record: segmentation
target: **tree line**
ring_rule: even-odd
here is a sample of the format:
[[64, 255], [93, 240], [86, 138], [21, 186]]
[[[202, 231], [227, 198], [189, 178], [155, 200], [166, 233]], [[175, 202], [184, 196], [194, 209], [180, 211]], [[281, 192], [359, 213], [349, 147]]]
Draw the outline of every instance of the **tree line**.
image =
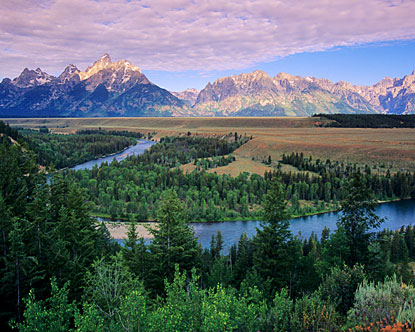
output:
[[[272, 170], [262, 175], [243, 173], [236, 177], [206, 172], [199, 168], [190, 173], [182, 171], [178, 166], [191, 161], [202, 164], [206, 157], [198, 159], [200, 155], [211, 153], [213, 161], [224, 157], [214, 156], [220, 149], [224, 153], [232, 150], [231, 143], [225, 140], [219, 150], [212, 141], [212, 138], [197, 137], [187, 137], [173, 138], [167, 137], [158, 144], [153, 146], [142, 155], [129, 157], [121, 163], [116, 161], [96, 167], [91, 170], [69, 171], [64, 174], [85, 189], [94, 213], [108, 217], [143, 221], [154, 220], [161, 193], [166, 189], [174, 188], [181, 199], [185, 199], [189, 214], [189, 218], [194, 221], [213, 221], [233, 219], [259, 218], [259, 208], [262, 204], [272, 178], [280, 178], [284, 187], [285, 197], [289, 202], [289, 214], [294, 215], [304, 215], [317, 212], [338, 209], [339, 203], [346, 195], [345, 184], [353, 173], [360, 173], [366, 186], [373, 192], [378, 200], [385, 200], [414, 197], [415, 192], [415, 173], [407, 172], [388, 172], [378, 173], [368, 166], [359, 166], [355, 164], [346, 164], [328, 160], [324, 162], [296, 153], [282, 157], [282, 162], [297, 167], [301, 172], [285, 172], [280, 169]], [[211, 149], [201, 153], [206, 146]]]
[[27, 143], [29, 149], [36, 153], [36, 159], [37, 163], [50, 169], [61, 169], [67, 167], [72, 167], [78, 164], [109, 154], [119, 152], [128, 147], [136, 143], [137, 136], [142, 137], [142, 134], [132, 133], [128, 134], [125, 132], [120, 134], [108, 133], [101, 131], [97, 133], [94, 131], [82, 131], [75, 134], [55, 134], [28, 129], [18, 131], [22, 135]]
[[90, 217], [88, 200], [78, 183], [59, 173], [48, 183], [39, 169], [32, 152], [2, 136], [0, 140], [0, 165], [1, 261], [0, 303], [2, 331], [9, 327], [23, 331], [285, 331], [412, 331], [415, 327], [415, 302], [414, 275], [410, 265], [413, 253], [413, 227], [407, 227], [397, 232], [373, 232], [381, 229], [382, 221], [374, 212], [376, 195], [367, 187], [362, 172], [353, 173], [344, 184], [346, 194], [340, 204], [342, 212], [335, 232], [324, 229], [319, 240], [315, 234], [305, 241], [289, 232], [289, 214], [284, 182], [275, 176], [265, 178], [267, 190], [262, 203], [262, 227], [251, 240], [245, 234], [224, 256], [222, 235], [213, 236], [210, 248], [204, 250], [198, 245], [188, 221], [187, 205], [173, 187], [163, 191], [156, 212], [159, 228], [148, 229], [154, 237], [148, 247], [138, 235], [134, 223], [130, 224], [128, 238], [122, 247], [111, 240], [105, 228]]
[[154, 237], [148, 248], [136, 233], [135, 224], [131, 224], [123, 248], [109, 241], [105, 231], [89, 218], [84, 198], [78, 188], [59, 177], [50, 184], [35, 181], [34, 191], [21, 197], [30, 208], [19, 213], [23, 218], [18, 218], [14, 205], [18, 200], [9, 201], [3, 205], [11, 214], [3, 230], [8, 240], [2, 248], [6, 264], [0, 266], [8, 277], [2, 280], [2, 307], [9, 310], [5, 323], [21, 331], [285, 331], [338, 331], [349, 329], [355, 331], [412, 330], [415, 325], [414, 317], [415, 289], [409, 284], [413, 282], [413, 274], [404, 272], [402, 263], [392, 262], [392, 253], [381, 249], [382, 244], [389, 236], [385, 233], [372, 233], [371, 228], [379, 228], [382, 221], [373, 213], [375, 205], [374, 197], [366, 187], [360, 175], [356, 173], [347, 185], [349, 194], [342, 203], [342, 216], [334, 233], [325, 229], [319, 241], [315, 235], [304, 241], [291, 235], [283, 185], [274, 177], [263, 205], [262, 228], [252, 240], [242, 235], [240, 241], [231, 248], [228, 255], [222, 255], [223, 243], [220, 233], [213, 237], [211, 247], [204, 250], [200, 248], [187, 221], [185, 205], [174, 190], [168, 190], [163, 193], [157, 213], [159, 227], [150, 230]]
[[415, 115], [375, 114], [316, 114], [312, 116], [314, 117], [325, 118], [332, 121], [320, 125], [326, 127], [349, 128], [415, 128]]

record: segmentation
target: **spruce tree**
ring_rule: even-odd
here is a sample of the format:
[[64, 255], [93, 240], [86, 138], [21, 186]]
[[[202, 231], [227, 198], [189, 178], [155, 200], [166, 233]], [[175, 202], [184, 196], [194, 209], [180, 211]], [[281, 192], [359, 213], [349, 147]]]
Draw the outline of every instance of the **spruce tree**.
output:
[[136, 229], [137, 223], [132, 221], [128, 227], [128, 233], [127, 231], [128, 238], [124, 242], [124, 246], [122, 249], [123, 259], [132, 274], [140, 279], [144, 279], [148, 268], [148, 261], [149, 259], [146, 245], [143, 238], [139, 237]]
[[344, 255], [345, 262], [351, 267], [357, 263], [368, 264], [369, 252], [368, 248], [373, 235], [372, 230], [378, 228], [384, 220], [378, 217], [375, 213], [376, 202], [373, 193], [368, 189], [361, 173], [353, 173], [351, 179], [347, 184], [345, 188], [347, 195], [341, 205], [341, 215], [337, 224], [338, 228], [336, 232], [343, 232], [345, 236], [346, 240], [345, 244], [348, 250]]
[[414, 227], [411, 227], [411, 225], [408, 225], [406, 229], [404, 238], [408, 249], [408, 254], [411, 259], [415, 258], [415, 240]]
[[176, 263], [181, 270], [190, 271], [197, 263], [198, 258], [200, 254], [200, 249], [194, 236], [194, 232], [186, 220], [186, 216], [184, 204], [180, 200], [174, 190], [168, 190], [163, 193], [157, 214], [158, 226], [155, 228], [149, 228], [149, 232], [155, 237], [150, 246], [150, 252], [152, 267], [151, 275], [152, 279], [151, 286], [157, 291], [162, 291], [165, 278], [171, 281], [174, 275]]
[[274, 292], [278, 289], [286, 286], [289, 279], [290, 262], [289, 251], [289, 242], [292, 237], [289, 227], [289, 216], [286, 209], [285, 195], [281, 184], [275, 179], [273, 179], [264, 204], [263, 213], [263, 220], [261, 223], [262, 229], [257, 229], [257, 233], [254, 240], [255, 246], [255, 250], [253, 258], [254, 264], [254, 268], [264, 281], [269, 281], [272, 289]]

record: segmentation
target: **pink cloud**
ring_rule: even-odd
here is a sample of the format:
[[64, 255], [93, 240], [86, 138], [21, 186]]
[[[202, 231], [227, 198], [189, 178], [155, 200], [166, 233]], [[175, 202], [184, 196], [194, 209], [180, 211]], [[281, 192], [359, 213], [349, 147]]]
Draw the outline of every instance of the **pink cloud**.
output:
[[145, 0], [139, 1], [109, 0], [73, 0], [39, 1], [13, 0], [0, 2], [2, 17], [0, 21], [0, 76], [16, 77], [25, 66], [33, 68], [40, 66], [49, 73], [60, 73], [68, 63], [74, 63], [82, 69], [107, 51], [116, 59], [126, 58], [146, 70], [160, 70], [177, 71], [193, 69], [202, 71], [245, 68], [258, 63], [300, 52], [323, 50], [342, 45], [351, 45], [381, 41], [415, 39], [414, 1], [355, 0], [333, 1], [325, 0], [291, 1], [247, 0], [214, 1], [210, 0]]

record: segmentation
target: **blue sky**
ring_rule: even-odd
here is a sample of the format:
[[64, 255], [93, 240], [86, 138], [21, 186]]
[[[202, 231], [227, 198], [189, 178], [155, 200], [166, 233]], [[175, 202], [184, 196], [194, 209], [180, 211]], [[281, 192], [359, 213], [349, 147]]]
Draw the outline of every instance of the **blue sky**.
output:
[[143, 71], [151, 81], [156, 82], [160, 86], [172, 91], [181, 91], [187, 88], [201, 89], [209, 82], [213, 82], [218, 78], [246, 72], [251, 72], [258, 69], [262, 70], [272, 76], [282, 72], [305, 77], [310, 76], [321, 78], [326, 78], [334, 82], [342, 80], [359, 85], [371, 85], [376, 83], [387, 76], [400, 78], [411, 73], [415, 68], [415, 39], [410, 41], [370, 43], [362, 45], [345, 47], [336, 47], [327, 51], [301, 53], [287, 56], [271, 62], [259, 63], [253, 66], [236, 70], [211, 71], [207, 72], [193, 71], [176, 72], [154, 71]]
[[142, 69], [154, 83], [173, 91], [179, 91], [189, 87], [202, 88], [219, 77], [261, 69], [273, 76], [280, 72], [287, 72], [294, 75], [324, 77], [334, 81], [344, 80], [356, 84], [373, 84], [386, 76], [401, 77], [412, 72], [415, 66], [415, 0], [280, 0], [276, 1], [266, 0], [12, 0], [0, 2], [0, 78], [18, 76], [24, 68], [35, 69], [39, 67], [50, 74], [59, 75], [68, 64], [74, 64], [82, 71], [107, 52], [114, 61], [125, 59]]

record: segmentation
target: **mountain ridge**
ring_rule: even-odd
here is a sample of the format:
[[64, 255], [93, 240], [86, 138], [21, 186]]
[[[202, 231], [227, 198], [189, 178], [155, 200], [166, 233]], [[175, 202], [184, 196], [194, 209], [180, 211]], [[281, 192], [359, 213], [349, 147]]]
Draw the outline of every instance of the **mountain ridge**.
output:
[[104, 54], [101, 58], [96, 61], [84, 71], [80, 71], [75, 65], [68, 65], [58, 77], [47, 74], [40, 69], [32, 70], [25, 68], [19, 76], [12, 80], [5, 78], [0, 84], [0, 116], [34, 116], [38, 117], [47, 116], [177, 116], [184, 115], [189, 107], [183, 101], [174, 96], [168, 91], [159, 87], [148, 80], [139, 67], [132, 65], [128, 60], [121, 60], [113, 62], [108, 54]]
[[5, 78], [0, 84], [0, 116], [24, 116], [28, 117], [57, 116], [236, 116], [310, 116], [316, 113], [334, 114], [338, 113], [355, 114], [359, 113], [404, 114], [415, 114], [415, 70], [402, 78], [394, 78], [386, 77], [372, 86], [353, 85], [344, 81], [334, 83], [324, 78], [294, 76], [287, 73], [279, 73], [273, 77], [260, 70], [219, 78], [212, 83], [208, 83], [201, 91], [190, 89], [180, 92], [171, 92], [156, 85], [145, 76], [139, 67], [126, 60], [112, 61], [110, 55], [106, 53], [83, 71], [72, 64], [68, 65], [58, 77], [50, 75], [39, 68], [32, 70], [25, 68], [19, 76], [13, 79]]
[[409, 114], [415, 113], [415, 70], [411, 75], [407, 75], [400, 79], [385, 78], [372, 86], [361, 86], [342, 81], [335, 83], [323, 78], [294, 76], [286, 73], [281, 73], [272, 77], [262, 71], [257, 70], [249, 74], [234, 75], [217, 79], [213, 83], [209, 83], [201, 91], [193, 108], [202, 114], [213, 116], [218, 115], [235, 116], [250, 112], [254, 109], [259, 110], [265, 115], [289, 115], [298, 116], [305, 115], [309, 116], [315, 113], [364, 113]]

